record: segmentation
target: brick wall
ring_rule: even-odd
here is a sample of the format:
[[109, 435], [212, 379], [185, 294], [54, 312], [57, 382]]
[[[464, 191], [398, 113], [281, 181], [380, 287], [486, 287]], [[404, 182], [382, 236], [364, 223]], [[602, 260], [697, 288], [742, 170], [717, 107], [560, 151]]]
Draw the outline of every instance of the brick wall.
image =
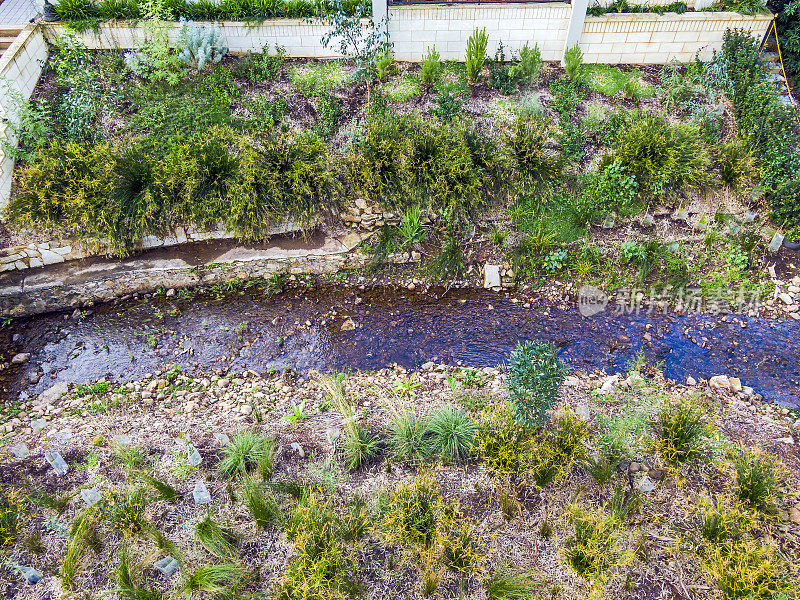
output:
[[499, 41], [510, 50], [517, 50], [527, 42], [538, 44], [544, 60], [561, 60], [571, 11], [569, 4], [560, 2], [550, 3], [462, 5], [414, 5], [389, 7], [389, 32], [394, 45], [395, 56], [400, 60], [419, 61], [429, 47], [435, 47], [443, 59], [464, 60], [467, 40], [475, 28], [485, 28], [489, 37], [488, 54], [493, 57]]
[[674, 60], [685, 62], [692, 61], [697, 52], [704, 61], [711, 58], [713, 50], [721, 49], [723, 34], [727, 28], [741, 28], [751, 31], [756, 38], [760, 40], [771, 22], [772, 15], [745, 16], [732, 12], [690, 12], [680, 15], [670, 12], [662, 16], [652, 13], [640, 13], [630, 14], [610, 13], [600, 17], [586, 17], [580, 44], [586, 63], [607, 63], [664, 64]]
[[[2, 93], [0, 93], [0, 116], [4, 119], [0, 123], [0, 138], [16, 146], [16, 140], [9, 130], [7, 121], [18, 122], [13, 100], [14, 92], [19, 93], [25, 100], [29, 99], [38, 81], [48, 54], [43, 34], [33, 24], [29, 24], [23, 30], [9, 48], [5, 51], [0, 59], [0, 81], [2, 81]], [[0, 147], [0, 211], [8, 204], [13, 177], [14, 159], [10, 157]]]

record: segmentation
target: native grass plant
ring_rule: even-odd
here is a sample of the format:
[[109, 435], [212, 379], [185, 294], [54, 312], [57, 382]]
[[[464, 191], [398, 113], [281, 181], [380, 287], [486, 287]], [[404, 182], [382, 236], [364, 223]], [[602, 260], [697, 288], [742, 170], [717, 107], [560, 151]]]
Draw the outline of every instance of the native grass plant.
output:
[[228, 52], [227, 43], [218, 23], [197, 25], [193, 22], [181, 19], [182, 26], [180, 33], [178, 58], [187, 65], [199, 71], [203, 70], [207, 62], [218, 63]]
[[424, 222], [422, 212], [419, 207], [413, 207], [404, 213], [402, 217], [402, 221], [398, 228], [398, 233], [401, 241], [400, 246], [401, 249], [407, 249], [422, 242], [426, 235], [429, 228], [428, 224]]
[[240, 588], [247, 578], [245, 570], [240, 564], [228, 562], [201, 566], [190, 572], [181, 571], [181, 579], [174, 590], [188, 599], [199, 593], [211, 594], [217, 597], [230, 597]]
[[559, 413], [550, 427], [542, 428], [531, 442], [530, 450], [525, 457], [524, 469], [521, 475], [523, 481], [530, 483], [540, 490], [566, 476], [574, 466], [581, 463], [586, 453], [585, 440], [588, 430], [588, 424], [573, 413]]
[[380, 512], [384, 534], [390, 543], [400, 545], [407, 549], [429, 548], [433, 545], [445, 507], [445, 502], [436, 483], [430, 475], [420, 475], [412, 481], [398, 485], [381, 501]]
[[[266, 482], [256, 480], [253, 476], [245, 476], [240, 479], [240, 490], [242, 502], [248, 510], [256, 525], [260, 528], [265, 529], [275, 525], [280, 525], [282, 521], [282, 514], [280, 506], [271, 493], [266, 490]], [[274, 482], [276, 486], [270, 486], [274, 489], [282, 489], [279, 484], [284, 482]], [[306, 490], [301, 490], [300, 495], [304, 494]]]
[[617, 132], [612, 154], [601, 162], [601, 167], [616, 161], [623, 167], [626, 173], [635, 177], [640, 195], [648, 200], [670, 194], [702, 190], [708, 186], [711, 157], [697, 126], [686, 122], [670, 123], [665, 116], [643, 111], [633, 111], [626, 118]]
[[466, 68], [468, 81], [473, 84], [478, 82], [485, 62], [488, 42], [488, 37], [485, 28], [481, 29], [476, 28], [467, 40], [466, 55]]
[[127, 544], [123, 544], [120, 549], [119, 556], [119, 562], [116, 569], [115, 578], [116, 587], [112, 591], [124, 600], [160, 600], [161, 596], [157, 591], [145, 586], [142, 576], [142, 566], [135, 563], [134, 562]]
[[437, 83], [442, 74], [443, 66], [441, 61], [439, 52], [434, 48], [429, 47], [420, 64], [420, 77], [423, 83], [430, 85]]
[[176, 489], [165, 481], [158, 479], [154, 476], [146, 472], [136, 470], [135, 475], [140, 478], [152, 488], [156, 493], [156, 500], [160, 500], [174, 503], [181, 497], [181, 493]]
[[746, 540], [744, 541], [728, 541], [710, 546], [703, 551], [702, 564], [710, 579], [715, 584], [724, 600], [742, 600], [752, 598], [789, 598], [798, 593], [798, 581], [792, 567], [776, 547], [761, 545], [757, 541]]
[[411, 406], [390, 406], [391, 413], [388, 434], [387, 443], [392, 456], [399, 460], [405, 461], [420, 462], [428, 457], [430, 449], [428, 422], [426, 418], [418, 416]]
[[507, 382], [511, 404], [517, 420], [525, 426], [538, 426], [547, 422], [547, 411], [555, 405], [559, 387], [565, 376], [567, 370], [558, 358], [553, 344], [536, 341], [519, 343], [509, 357], [509, 374]]
[[652, 425], [655, 435], [654, 443], [656, 450], [668, 467], [676, 468], [686, 463], [692, 463], [698, 461], [710, 451], [709, 439], [712, 432], [712, 425], [705, 409], [697, 400], [684, 400], [665, 403], [660, 409], [657, 416]]
[[484, 582], [487, 599], [492, 600], [524, 600], [537, 597], [547, 591], [547, 582], [537, 579], [531, 572], [510, 569], [506, 567], [495, 570]]
[[758, 522], [757, 515], [738, 499], [721, 495], [713, 498], [707, 493], [702, 493], [694, 502], [691, 511], [693, 529], [688, 535], [690, 545], [695, 546], [700, 554], [710, 545], [718, 545], [724, 543], [742, 541], [756, 528]]
[[102, 514], [111, 529], [122, 534], [127, 537], [134, 535], [144, 530], [147, 526], [145, 511], [150, 501], [144, 487], [137, 487], [111, 492], [102, 505]]
[[468, 413], [462, 409], [463, 408], [446, 405], [435, 410], [428, 415], [427, 422], [429, 454], [438, 456], [447, 462], [460, 462], [468, 458], [472, 452], [473, 440], [477, 427]]
[[18, 538], [24, 519], [26, 501], [23, 495], [19, 491], [9, 488], [5, 483], [0, 489], [0, 548], [13, 544]]
[[590, 580], [601, 583], [607, 577], [610, 570], [616, 563], [620, 554], [616, 544], [617, 530], [620, 524], [613, 517], [598, 509], [587, 509], [574, 504], [567, 509], [567, 519], [574, 525], [574, 532], [564, 543], [564, 553], [568, 563], [578, 574]]
[[232, 438], [222, 450], [223, 456], [217, 467], [218, 474], [225, 479], [236, 475], [245, 474], [257, 470], [264, 481], [272, 475], [276, 447], [274, 440], [268, 436], [251, 431], [243, 431]]
[[236, 547], [239, 537], [235, 531], [227, 527], [221, 526], [213, 520], [209, 511], [206, 516], [195, 525], [194, 532], [195, 537], [200, 544], [211, 554], [218, 558], [225, 560], [230, 560], [236, 555], [237, 551]]
[[778, 503], [782, 496], [785, 475], [783, 466], [773, 457], [754, 448], [739, 448], [734, 453], [733, 462], [736, 475], [736, 481], [735, 492], [739, 500], [751, 508], [767, 514], [776, 514]]

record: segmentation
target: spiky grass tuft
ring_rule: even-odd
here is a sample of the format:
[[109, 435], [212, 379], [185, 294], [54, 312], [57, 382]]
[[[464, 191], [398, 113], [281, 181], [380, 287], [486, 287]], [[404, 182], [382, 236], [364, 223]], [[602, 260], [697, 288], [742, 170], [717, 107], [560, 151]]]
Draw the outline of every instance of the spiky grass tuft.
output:
[[279, 505], [273, 497], [265, 492], [263, 483], [255, 481], [252, 477], [247, 476], [242, 478], [241, 483], [241, 489], [242, 501], [247, 508], [258, 527], [263, 528], [267, 528], [273, 525], [280, 525], [282, 514]]
[[223, 450], [223, 457], [218, 466], [218, 472], [221, 477], [230, 477], [237, 474], [244, 474], [257, 469], [262, 478], [266, 479], [271, 475], [274, 462], [275, 446], [274, 440], [267, 436], [250, 431], [245, 431], [233, 437]]
[[151, 475], [147, 473], [139, 471], [137, 475], [157, 492], [156, 500], [161, 500], [174, 503], [180, 498], [181, 494], [179, 491], [167, 483], [157, 479]]
[[206, 550], [215, 556], [224, 560], [229, 560], [235, 556], [238, 536], [233, 530], [222, 526], [213, 521], [209, 512], [205, 518], [196, 524], [195, 529], [195, 535], [197, 539], [203, 546]]
[[446, 405], [435, 411], [428, 419], [429, 445], [430, 453], [441, 456], [446, 461], [458, 462], [467, 459], [471, 453], [474, 439], [477, 428], [471, 417], [462, 408]]
[[116, 581], [117, 587], [112, 591], [118, 595], [122, 600], [161, 600], [161, 595], [143, 586], [142, 582], [136, 567], [132, 561], [127, 546], [123, 544], [120, 551], [120, 561], [117, 567], [116, 574]]
[[486, 579], [485, 583], [486, 595], [489, 600], [524, 600], [535, 597], [546, 588], [545, 584], [536, 578], [530, 573], [522, 571], [514, 571], [507, 569], [501, 569], [496, 571]]
[[411, 408], [407, 407], [401, 409], [397, 409], [392, 412], [389, 430], [388, 444], [393, 456], [399, 460], [422, 461], [428, 456], [429, 446], [427, 438], [428, 430], [428, 424], [426, 419], [418, 417]]

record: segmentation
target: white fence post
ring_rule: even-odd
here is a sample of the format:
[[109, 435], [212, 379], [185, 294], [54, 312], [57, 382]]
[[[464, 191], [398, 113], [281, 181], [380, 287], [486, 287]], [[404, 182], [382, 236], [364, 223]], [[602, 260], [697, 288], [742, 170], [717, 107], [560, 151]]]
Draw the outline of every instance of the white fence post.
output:
[[[580, 42], [581, 36], [583, 31], [589, 0], [571, 0], [571, 8], [572, 8], [565, 41], [564, 52], [569, 48], [573, 47]], [[562, 52], [561, 64], [564, 66], [564, 55]], [[375, 2], [380, 0], [372, 0]]]

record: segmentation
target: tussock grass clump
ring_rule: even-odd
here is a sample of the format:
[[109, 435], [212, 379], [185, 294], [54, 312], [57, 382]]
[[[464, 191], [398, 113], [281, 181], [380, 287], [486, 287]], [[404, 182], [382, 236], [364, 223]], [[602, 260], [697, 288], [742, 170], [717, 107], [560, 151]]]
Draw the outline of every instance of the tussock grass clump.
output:
[[242, 583], [246, 575], [244, 569], [239, 565], [232, 563], [219, 564], [202, 566], [190, 573], [184, 573], [177, 590], [178, 594], [185, 594], [188, 599], [196, 592], [203, 592], [214, 595], [233, 594]]
[[601, 511], [593, 511], [584, 509], [577, 505], [573, 505], [569, 507], [567, 515], [574, 525], [574, 533], [566, 540], [564, 553], [569, 564], [577, 573], [589, 579], [602, 578], [607, 571], [614, 565], [618, 556], [614, 542], [614, 535], [618, 522]]
[[247, 476], [242, 478], [241, 483], [241, 487], [242, 501], [250, 513], [257, 526], [265, 529], [273, 525], [280, 525], [282, 516], [280, 507], [272, 495], [267, 493], [264, 488], [264, 484], [257, 481], [251, 477]]
[[533, 574], [523, 571], [517, 571], [502, 567], [487, 577], [484, 583], [487, 597], [491, 600], [526, 600], [545, 590], [545, 584], [537, 579]]
[[434, 541], [444, 503], [437, 484], [429, 475], [423, 475], [408, 483], [399, 485], [382, 502], [380, 509], [383, 525], [383, 530], [390, 543], [402, 545], [407, 547], [412, 546], [427, 548], [431, 546]]
[[75, 491], [69, 491], [59, 494], [51, 494], [43, 490], [37, 490], [30, 496], [30, 500], [35, 504], [55, 511], [60, 514], [64, 512], [72, 498], [79, 492]]
[[144, 481], [157, 493], [156, 500], [161, 500], [174, 503], [180, 498], [181, 494], [180, 492], [169, 484], [156, 478], [148, 473], [142, 472], [141, 471], [136, 474]]
[[117, 445], [114, 449], [114, 457], [130, 471], [136, 471], [148, 466], [150, 462], [150, 458], [144, 449], [140, 446], [127, 446]]
[[230, 560], [236, 553], [236, 546], [239, 536], [231, 529], [220, 525], [213, 520], [209, 512], [205, 518], [197, 523], [194, 531], [196, 539], [200, 542], [207, 551], [219, 558]]
[[140, 487], [132, 490], [128, 489], [121, 492], [113, 492], [103, 505], [102, 512], [112, 530], [119, 532], [125, 535], [135, 535], [147, 527], [147, 521], [145, 515], [145, 510], [150, 501], [144, 488]]
[[425, 418], [417, 416], [411, 407], [393, 408], [390, 418], [388, 445], [392, 455], [398, 460], [420, 461], [428, 456], [429, 446], [427, 439], [428, 426]]
[[725, 496], [721, 496], [713, 499], [705, 492], [698, 499], [696, 508], [693, 515], [696, 532], [700, 535], [700, 544], [718, 544], [742, 540], [756, 525], [756, 519], [753, 513], [745, 509], [739, 501]]
[[73, 525], [70, 539], [59, 570], [59, 577], [66, 588], [70, 589], [73, 581], [81, 572], [87, 550], [91, 549], [95, 550], [99, 549], [100, 543], [97, 534], [97, 523], [98, 515], [97, 511], [90, 509], [77, 518]]
[[19, 492], [6, 487], [0, 490], [0, 548], [12, 544], [18, 539], [24, 516], [25, 500]]
[[530, 453], [526, 457], [526, 471], [523, 475], [523, 479], [532, 482], [537, 488], [542, 489], [566, 475], [576, 463], [582, 460], [585, 454], [584, 440], [588, 431], [588, 424], [572, 413], [562, 413], [557, 416], [554, 428], [542, 430], [532, 441]]
[[686, 463], [696, 462], [708, 453], [708, 438], [711, 428], [703, 408], [695, 402], [687, 400], [666, 403], [662, 407], [653, 426], [656, 436], [655, 443], [656, 449], [666, 464], [674, 468]]
[[438, 409], [428, 417], [429, 447], [430, 454], [434, 454], [449, 462], [459, 462], [468, 458], [472, 452], [473, 441], [477, 428], [471, 417], [461, 408], [447, 405]]
[[228, 477], [238, 474], [245, 474], [257, 469], [262, 478], [266, 479], [271, 475], [274, 461], [275, 445], [273, 438], [251, 431], [244, 431], [234, 436], [222, 450], [223, 456], [218, 465], [217, 469], [220, 477]]
[[120, 549], [119, 562], [116, 571], [116, 587], [112, 591], [116, 594], [123, 600], [161, 600], [162, 595], [146, 587], [145, 587], [141, 579], [141, 573], [139, 568], [132, 561], [127, 545], [123, 544]]
[[762, 512], [769, 513], [776, 513], [777, 503], [782, 493], [783, 477], [780, 462], [755, 448], [741, 448], [734, 455], [734, 466], [736, 474], [736, 494], [738, 499], [755, 509]]

